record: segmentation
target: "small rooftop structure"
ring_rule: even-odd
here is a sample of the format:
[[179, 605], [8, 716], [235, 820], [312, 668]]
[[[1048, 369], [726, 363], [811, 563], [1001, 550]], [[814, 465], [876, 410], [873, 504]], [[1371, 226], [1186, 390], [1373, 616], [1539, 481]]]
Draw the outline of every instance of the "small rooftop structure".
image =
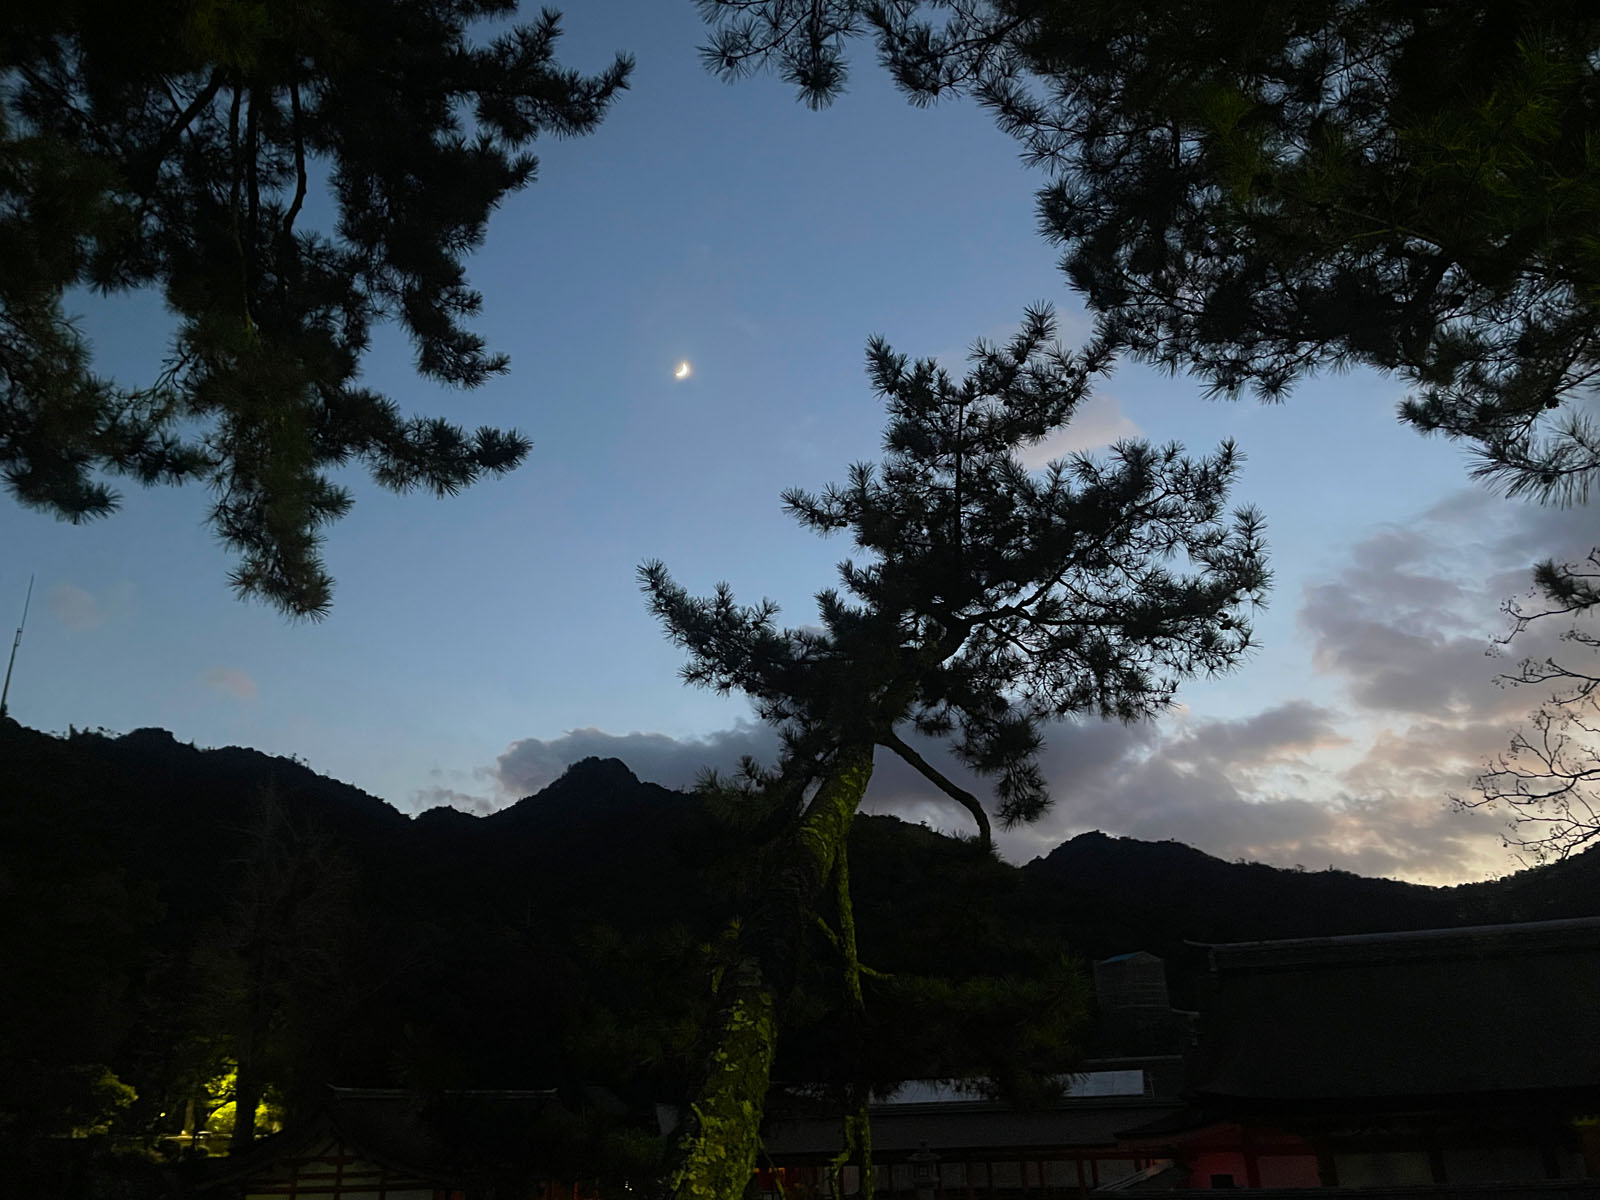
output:
[[1094, 1056], [1180, 1054], [1190, 1046], [1193, 1014], [1172, 1009], [1164, 959], [1143, 950], [1113, 956], [1093, 962], [1092, 971], [1097, 1014], [1086, 1034], [1086, 1046]]
[[1096, 961], [1093, 965], [1093, 979], [1096, 998], [1102, 1011], [1145, 1009], [1165, 1013], [1171, 1009], [1164, 960], [1145, 951], [1135, 951]]

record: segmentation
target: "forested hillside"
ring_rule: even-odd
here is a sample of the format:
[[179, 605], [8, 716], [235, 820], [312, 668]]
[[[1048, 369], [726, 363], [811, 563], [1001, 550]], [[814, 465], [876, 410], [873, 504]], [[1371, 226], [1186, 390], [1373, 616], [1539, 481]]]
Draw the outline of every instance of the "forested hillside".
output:
[[[618, 760], [584, 760], [543, 791], [485, 818], [440, 808], [415, 817], [296, 762], [244, 749], [197, 750], [158, 730], [49, 736], [6, 723], [0, 730], [0, 951], [10, 982], [0, 993], [0, 1102], [8, 1137], [93, 1128], [153, 1142], [179, 1131], [191, 1101], [225, 1137], [233, 1094], [265, 1098], [269, 1116], [309, 1103], [326, 1083], [423, 1088], [605, 1085], [632, 1107], [681, 1093], [689, 1079], [709, 976], [720, 967], [714, 935], [766, 862], [759, 819], [639, 780]], [[1029, 1067], [1069, 1062], [1087, 1002], [1080, 966], [1108, 954], [1144, 948], [1169, 959], [1176, 1001], [1188, 1005], [1204, 952], [1190, 944], [1600, 914], [1600, 858], [1592, 854], [1488, 883], [1448, 889], [1218, 860], [1186, 846], [1083, 834], [1023, 868], [1003, 864], [966, 843], [887, 817], [864, 817], [853, 832], [853, 878], [863, 959], [886, 976], [873, 982], [874, 1073], [881, 1078], [984, 1071], [1025, 1092]], [[779, 1078], [826, 1078], [840, 1052], [824, 1019], [835, 999], [826, 952], [802, 974], [801, 1014], [779, 1056]], [[1063, 1042], [1041, 1059], [1039, 1038]]]

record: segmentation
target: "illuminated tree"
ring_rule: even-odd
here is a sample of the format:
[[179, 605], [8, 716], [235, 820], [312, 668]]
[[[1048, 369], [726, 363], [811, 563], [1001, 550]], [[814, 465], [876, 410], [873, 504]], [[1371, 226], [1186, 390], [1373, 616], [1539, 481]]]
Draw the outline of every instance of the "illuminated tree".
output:
[[199, 1016], [206, 1026], [201, 1041], [221, 1054], [209, 1065], [232, 1087], [222, 1099], [235, 1104], [229, 1138], [232, 1152], [246, 1148], [254, 1138], [257, 1113], [271, 1086], [293, 1096], [327, 1080], [299, 1078], [320, 1069], [311, 1047], [317, 1030], [334, 1022], [346, 1011], [349, 967], [354, 935], [356, 873], [329, 834], [314, 823], [303, 825], [292, 818], [282, 798], [270, 787], [262, 789], [239, 864], [239, 887], [218, 927], [197, 947]]
[[[466, 324], [482, 301], [466, 280], [464, 258], [483, 241], [488, 213], [534, 178], [537, 161], [526, 149], [540, 135], [576, 136], [595, 129], [631, 70], [627, 58], [588, 78], [555, 63], [558, 17], [552, 12], [474, 43], [472, 25], [513, 15], [516, 0], [287, 0], [165, 0], [136, 6], [101, 0], [28, 1], [8, 12], [0, 44], [0, 472], [19, 501], [75, 522], [110, 513], [119, 503], [104, 474], [151, 483], [205, 482], [215, 493], [210, 524], [239, 559], [233, 586], [301, 617], [325, 613], [332, 584], [318, 554], [324, 527], [348, 511], [351, 495], [328, 474], [354, 459], [389, 490], [425, 487], [442, 496], [518, 465], [530, 446], [520, 433], [402, 415], [394, 402], [359, 382], [374, 323], [397, 321], [410, 336], [421, 376], [470, 389], [508, 367]], [[163, 372], [141, 386], [97, 375], [85, 336], [63, 310], [63, 294], [80, 287], [107, 293], [157, 289], [177, 321]], [[335, 205], [330, 229], [306, 227], [325, 180]]]
[[719, 1016], [672, 1185], [679, 1197], [739, 1197], [750, 1177], [782, 1005], [825, 908], [835, 916], [825, 937], [842, 955], [849, 1005], [862, 1003], [846, 844], [880, 747], [898, 755], [971, 815], [986, 847], [990, 822], [984, 803], [923, 758], [907, 735], [944, 740], [965, 768], [994, 781], [995, 814], [1004, 826], [1035, 820], [1051, 803], [1037, 759], [1048, 723], [1083, 713], [1130, 722], [1165, 709], [1183, 677], [1232, 668], [1251, 646], [1247, 612], [1268, 584], [1258, 516], [1246, 509], [1228, 519], [1223, 507], [1240, 458], [1229, 443], [1204, 459], [1134, 441], [1118, 443], [1102, 463], [1080, 454], [1030, 474], [1016, 455], [1068, 422], [1104, 360], [1071, 356], [1055, 343], [1051, 313], [1036, 309], [1007, 346], [976, 345], [967, 377], [956, 382], [931, 360], [910, 363], [876, 338], [868, 348], [869, 379], [889, 410], [882, 465], [856, 464], [846, 485], [784, 494], [786, 510], [815, 533], [850, 532], [863, 558], [840, 565], [841, 589], [819, 592], [817, 628], [780, 628], [772, 602], [741, 606], [725, 584], [709, 598], [692, 597], [655, 561], [640, 568], [642, 586], [670, 638], [689, 652], [685, 681], [747, 696], [784, 738], [785, 751], [773, 772], [747, 771], [763, 799], [786, 810], [781, 849], [752, 910], [730, 927], [718, 989]]

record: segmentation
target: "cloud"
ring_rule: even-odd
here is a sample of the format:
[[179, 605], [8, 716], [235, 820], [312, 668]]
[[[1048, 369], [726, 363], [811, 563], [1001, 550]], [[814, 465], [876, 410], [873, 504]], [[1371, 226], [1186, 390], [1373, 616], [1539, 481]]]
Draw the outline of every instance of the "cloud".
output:
[[492, 773], [499, 789], [506, 797], [517, 798], [535, 793], [559, 777], [568, 766], [587, 757], [615, 757], [625, 762], [639, 778], [671, 788], [691, 788], [702, 771], [710, 767], [725, 772], [733, 770], [745, 754], [769, 764], [778, 756], [779, 742], [776, 734], [765, 726], [741, 720], [731, 729], [696, 738], [675, 739], [663, 733], [637, 732], [617, 736], [592, 727], [572, 730], [554, 739], [523, 738], [513, 743], [498, 759]]
[[[1039, 761], [1055, 803], [1038, 823], [996, 835], [1005, 857], [1020, 862], [1045, 853], [1077, 833], [1094, 830], [1151, 840], [1178, 839], [1215, 855], [1277, 864], [1333, 865], [1367, 874], [1450, 880], [1480, 876], [1502, 865], [1498, 839], [1483, 819], [1451, 812], [1438, 798], [1376, 806], [1351, 793], [1314, 756], [1354, 744], [1332, 711], [1297, 698], [1240, 718], [1195, 720], [1182, 712], [1131, 726], [1093, 720], [1060, 723], [1049, 731]], [[865, 810], [891, 813], [950, 832], [971, 832], [966, 814], [886, 752], [880, 752]], [[982, 798], [989, 794], [986, 782], [969, 776], [943, 747], [923, 743], [918, 749], [937, 767]]]
[[[1152, 840], [1177, 839], [1223, 858], [1238, 858], [1280, 865], [1334, 866], [1368, 875], [1398, 876], [1425, 881], [1451, 881], [1493, 873], [1505, 866], [1490, 820], [1450, 811], [1438, 794], [1413, 791], [1375, 797], [1326, 786], [1333, 781], [1316, 768], [1288, 775], [1242, 771], [1223, 756], [1196, 762], [1188, 756], [1184, 739], [1162, 734], [1142, 753], [1132, 750], [1093, 777], [1057, 787], [1057, 807], [1036, 827], [1012, 834], [1006, 847], [1016, 859], [1044, 852], [1066, 838], [1089, 829]], [[1239, 737], [1259, 716], [1235, 722], [1216, 722]], [[1287, 744], [1276, 755], [1293, 752]]]
[[[1056, 806], [1051, 817], [1096, 791], [1106, 776], [1115, 766], [1145, 751], [1158, 736], [1155, 725], [1126, 726], [1095, 720], [1059, 723], [1049, 730], [1040, 762]], [[863, 810], [894, 814], [947, 832], [969, 834], [975, 830], [968, 813], [890, 751], [879, 750]], [[907, 738], [926, 761], [946, 777], [978, 797], [992, 813], [991, 782], [974, 776], [952, 754], [946, 744], [906, 733]], [[1005, 849], [1021, 843], [997, 831], [997, 840]]]
[[[103, 603], [87, 590], [70, 583], [63, 582], [51, 587], [46, 599], [49, 610], [64, 626], [73, 631], [85, 631], [101, 627], [111, 619], [116, 603]], [[113, 600], [118, 599], [114, 589]]]
[[[1483, 876], [1505, 866], [1493, 822], [1480, 814], [1453, 812], [1428, 789], [1358, 792], [1306, 758], [1351, 743], [1328, 710], [1294, 699], [1236, 720], [1192, 720], [1181, 714], [1131, 726], [1096, 720], [1060, 723], [1049, 731], [1040, 761], [1055, 803], [1040, 823], [1012, 831], [997, 831], [997, 844], [1011, 861], [1024, 862], [1089, 829], [1150, 840], [1179, 839], [1221, 857], [1290, 865], [1334, 866], [1367, 874], [1444, 881]], [[699, 738], [676, 739], [660, 733], [609, 734], [597, 729], [574, 730], [556, 739], [522, 739], [502, 755], [495, 773], [505, 797], [527, 795], [554, 780], [568, 765], [592, 754], [620, 758], [642, 777], [670, 787], [688, 787], [704, 767], [732, 768], [744, 752], [770, 763], [778, 742], [765, 728], [743, 721], [733, 728]], [[894, 815], [950, 833], [969, 835], [975, 830], [967, 813], [889, 751], [880, 750], [862, 811]], [[917, 748], [937, 769], [984, 800], [990, 795], [988, 783], [966, 772], [941, 743], [920, 741]], [[485, 812], [479, 799], [429, 788], [430, 801]]]
[[729, 326], [738, 332], [749, 338], [756, 339], [765, 338], [767, 331], [762, 324], [744, 312], [734, 312], [727, 315], [726, 321]]
[[1176, 761], [1194, 764], [1226, 764], [1236, 769], [1299, 761], [1318, 751], [1349, 745], [1351, 739], [1337, 730], [1337, 715], [1327, 708], [1296, 698], [1243, 719], [1199, 721], [1185, 727], [1180, 737], [1172, 738], [1166, 753]]
[[1024, 466], [1030, 469], [1037, 469], [1072, 454], [1107, 446], [1123, 438], [1138, 436], [1142, 432], [1139, 426], [1123, 413], [1116, 398], [1106, 393], [1096, 393], [1082, 404], [1068, 424], [1022, 452], [1020, 458]]
[[[1335, 574], [1306, 588], [1298, 620], [1310, 640], [1315, 668], [1341, 686], [1348, 700], [1347, 720], [1366, 726], [1359, 756], [1333, 777], [1354, 812], [1378, 822], [1391, 812], [1410, 813], [1442, 840], [1430, 860], [1437, 870], [1470, 836], [1498, 846], [1497, 833], [1506, 816], [1491, 811], [1459, 812], [1449, 808], [1448, 797], [1470, 795], [1473, 781], [1488, 759], [1504, 751], [1512, 733], [1545, 696], [1532, 689], [1506, 686], [1503, 677], [1521, 657], [1569, 659], [1578, 648], [1562, 640], [1567, 625], [1538, 621], [1505, 647], [1495, 644], [1510, 628], [1502, 607], [1509, 594], [1528, 591], [1530, 564], [1545, 556], [1567, 561], [1583, 557], [1592, 544], [1593, 524], [1567, 512], [1501, 501], [1482, 493], [1464, 492], [1446, 498], [1405, 525], [1382, 529], [1355, 546]], [[1430, 861], [1427, 848], [1419, 844], [1406, 851], [1413, 862]]]
[[1311, 642], [1315, 669], [1340, 681], [1357, 707], [1378, 712], [1429, 715], [1478, 709], [1492, 693], [1493, 670], [1484, 661], [1495, 636], [1506, 629], [1499, 591], [1516, 569], [1525, 580], [1530, 561], [1526, 541], [1518, 550], [1494, 534], [1494, 526], [1511, 520], [1508, 514], [1484, 507], [1479, 496], [1469, 495], [1455, 505], [1439, 505], [1406, 526], [1381, 529], [1356, 545], [1332, 575], [1306, 587], [1297, 619]]
[[[1563, 511], [1520, 506], [1476, 492], [1460, 492], [1408, 520], [1375, 530], [1307, 585], [1297, 614], [1314, 672], [1344, 695], [1337, 708], [1293, 694], [1238, 716], [1212, 717], [1177, 708], [1159, 721], [1126, 726], [1089, 719], [1051, 727], [1039, 762], [1056, 803], [1037, 825], [996, 834], [1005, 856], [1022, 862], [1087, 829], [1152, 840], [1179, 839], [1220, 857], [1343, 869], [1428, 882], [1452, 882], [1502, 873], [1513, 865], [1500, 840], [1502, 814], [1453, 809], [1447, 798], [1469, 792], [1473, 776], [1542, 697], [1496, 684], [1496, 677], [1522, 656], [1571, 653], [1559, 627], [1536, 624], [1497, 659], [1487, 653], [1507, 627], [1501, 602], [1527, 585], [1529, 566], [1542, 556], [1575, 561], [1589, 551], [1594, 525]], [[689, 786], [703, 767], [732, 768], [743, 753], [769, 763], [777, 755], [777, 739], [761, 726], [745, 722], [700, 738], [581, 729], [550, 740], [522, 739], [502, 754], [493, 774], [508, 797], [536, 791], [587, 754], [619, 757], [642, 777], [673, 787]], [[864, 806], [959, 834], [973, 831], [967, 813], [888, 751], [881, 751]], [[934, 766], [981, 798], [989, 797], [987, 782], [970, 776], [941, 744], [920, 742], [917, 748]]]
[[203, 683], [209, 687], [242, 702], [254, 702], [258, 697], [258, 687], [254, 679], [244, 671], [233, 668], [214, 666], [205, 671], [201, 678]]
[[1513, 719], [1536, 703], [1536, 697], [1494, 685], [1511, 658], [1561, 656], [1566, 625], [1539, 621], [1501, 650], [1496, 643], [1510, 628], [1502, 609], [1509, 592], [1527, 591], [1530, 565], [1539, 558], [1575, 559], [1589, 550], [1568, 513], [1514, 505], [1471, 493], [1438, 504], [1405, 527], [1381, 530], [1356, 546], [1336, 574], [1305, 589], [1298, 622], [1310, 640], [1316, 668], [1342, 684], [1356, 710], [1384, 720], [1444, 721], [1464, 727], [1479, 721]]
[[469, 770], [447, 769], [436, 766], [428, 770], [428, 776], [433, 782], [426, 786], [413, 789], [408, 798], [407, 811], [414, 815], [439, 807], [447, 807], [482, 817], [504, 807], [508, 799], [497, 786], [497, 776], [494, 768], [481, 766]]

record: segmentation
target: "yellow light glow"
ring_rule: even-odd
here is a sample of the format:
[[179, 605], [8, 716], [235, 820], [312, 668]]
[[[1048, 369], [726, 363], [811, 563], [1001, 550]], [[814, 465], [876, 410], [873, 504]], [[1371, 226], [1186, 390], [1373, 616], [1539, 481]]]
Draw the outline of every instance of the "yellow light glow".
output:
[[691, 365], [686, 361], [680, 361], [674, 372], [674, 377], [679, 380], [687, 379], [691, 374]]

